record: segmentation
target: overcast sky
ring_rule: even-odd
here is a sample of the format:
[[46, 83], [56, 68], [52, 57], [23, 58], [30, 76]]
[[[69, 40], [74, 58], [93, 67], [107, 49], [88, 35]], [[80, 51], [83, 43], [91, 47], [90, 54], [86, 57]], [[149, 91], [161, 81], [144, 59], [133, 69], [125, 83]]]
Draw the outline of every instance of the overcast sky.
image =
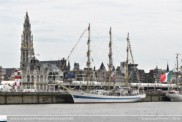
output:
[[[33, 39], [35, 54], [40, 54], [39, 60], [57, 60], [63, 58], [67, 58], [69, 54], [83, 32], [88, 26], [89, 22], [91, 25], [91, 57], [93, 58], [92, 67], [95, 66], [97, 70], [103, 61], [107, 68], [109, 48], [108, 49], [109, 41], [109, 30], [112, 26], [113, 56], [114, 67], [121, 65], [120, 62], [126, 61], [126, 43], [127, 33], [130, 33], [131, 46], [135, 63], [139, 64], [138, 68], [143, 69], [148, 73], [150, 69], [154, 69], [157, 64], [159, 69], [166, 69], [168, 60], [170, 70], [174, 67], [176, 58], [176, 53], [182, 53], [182, 0], [111, 0], [53, 0], [55, 1], [47, 0], [0, 0], [0, 43], [1, 47], [0, 56], [1, 57], [0, 64], [3, 68], [20, 67], [20, 55], [21, 37], [23, 30], [24, 17], [27, 10], [29, 15], [33, 37]], [[86, 55], [87, 47], [88, 31], [86, 31], [70, 58], [71, 68], [73, 68], [74, 61], [75, 62], [79, 63], [82, 68], [86, 66]], [[178, 57], [181, 62], [182, 55]]]

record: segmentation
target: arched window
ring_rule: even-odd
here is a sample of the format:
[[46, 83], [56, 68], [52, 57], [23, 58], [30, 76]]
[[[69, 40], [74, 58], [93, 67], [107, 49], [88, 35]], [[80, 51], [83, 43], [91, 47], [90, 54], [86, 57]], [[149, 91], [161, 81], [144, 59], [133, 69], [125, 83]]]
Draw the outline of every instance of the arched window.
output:
[[43, 82], [43, 76], [40, 76], [40, 82]]
[[32, 82], [34, 82], [34, 76], [31, 77]]
[[23, 76], [23, 82], [26, 82], [26, 78], [27, 77]]
[[37, 82], [39, 82], [39, 76], [37, 76]]
[[44, 82], [46, 82], [46, 75], [44, 78]]
[[23, 52], [23, 62], [25, 62], [25, 52]]
[[30, 82], [30, 76], [27, 76], [27, 82]]

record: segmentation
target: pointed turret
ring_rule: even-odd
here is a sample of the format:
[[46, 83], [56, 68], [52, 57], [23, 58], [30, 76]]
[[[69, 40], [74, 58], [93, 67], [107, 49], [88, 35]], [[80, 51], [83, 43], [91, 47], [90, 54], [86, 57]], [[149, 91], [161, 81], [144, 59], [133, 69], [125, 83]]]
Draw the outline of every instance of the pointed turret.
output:
[[100, 70], [105, 70], [105, 65], [104, 67], [103, 61], [100, 67]]
[[115, 71], [115, 67], [113, 65], [112, 71]]
[[169, 72], [169, 67], [167, 62], [167, 68], [166, 72]]
[[71, 67], [70, 66], [70, 61], [68, 59], [68, 70], [69, 72]]
[[26, 12], [24, 24], [24, 30], [29, 30], [30, 32], [30, 27], [31, 27], [29, 19], [28, 12]]

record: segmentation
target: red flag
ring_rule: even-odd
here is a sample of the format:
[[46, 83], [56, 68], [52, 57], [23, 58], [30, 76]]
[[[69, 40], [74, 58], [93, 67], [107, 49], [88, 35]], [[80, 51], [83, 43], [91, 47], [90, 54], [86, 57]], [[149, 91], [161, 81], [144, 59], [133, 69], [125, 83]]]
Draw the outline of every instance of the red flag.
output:
[[161, 80], [161, 82], [164, 82], [166, 79], [166, 74], [161, 75], [159, 76]]

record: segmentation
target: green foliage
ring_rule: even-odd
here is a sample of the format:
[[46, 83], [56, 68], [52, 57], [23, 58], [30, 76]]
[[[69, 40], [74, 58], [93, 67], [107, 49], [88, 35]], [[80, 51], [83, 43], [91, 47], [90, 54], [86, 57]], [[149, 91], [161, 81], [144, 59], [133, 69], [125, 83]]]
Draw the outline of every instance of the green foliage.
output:
[[154, 78], [150, 77], [146, 79], [145, 78], [144, 83], [154, 83], [155, 79], [154, 81]]

